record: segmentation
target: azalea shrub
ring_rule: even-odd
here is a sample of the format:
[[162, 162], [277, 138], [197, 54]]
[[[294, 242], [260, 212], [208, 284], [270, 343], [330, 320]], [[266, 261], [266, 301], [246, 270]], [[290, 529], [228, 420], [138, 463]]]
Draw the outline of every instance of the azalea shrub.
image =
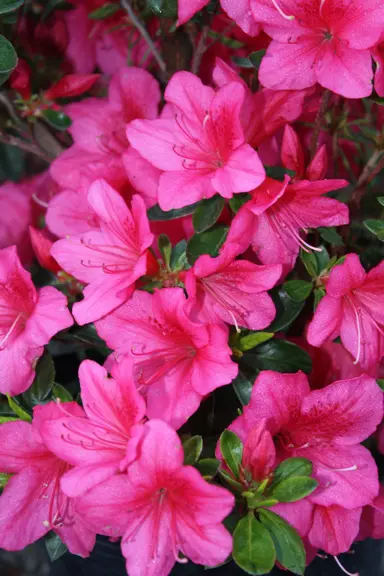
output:
[[380, 0], [126, 0], [0, 1], [0, 548], [16, 552], [44, 537], [52, 561], [67, 552], [88, 558], [99, 534], [119, 542], [129, 576], [168, 576], [177, 562], [213, 568], [233, 562], [247, 575], [267, 574], [276, 566], [301, 576], [316, 556], [330, 555], [348, 575], [338, 556], [364, 538], [384, 538], [384, 488], [380, 481], [380, 455], [384, 453], [383, 401], [384, 311], [384, 3]]

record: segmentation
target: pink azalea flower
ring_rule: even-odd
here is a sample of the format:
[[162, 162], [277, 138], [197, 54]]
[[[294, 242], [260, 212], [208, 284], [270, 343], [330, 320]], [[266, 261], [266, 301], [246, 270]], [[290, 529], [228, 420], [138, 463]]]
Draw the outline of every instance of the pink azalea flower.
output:
[[355, 363], [360, 365], [364, 370], [368, 370], [378, 363], [384, 354], [384, 334], [383, 330], [384, 320], [382, 309], [382, 304], [384, 292], [384, 264], [382, 263], [367, 274], [363, 268], [357, 254], [348, 254], [342, 264], [336, 266], [332, 269], [326, 284], [326, 295], [321, 301], [309, 326], [307, 336], [308, 342], [314, 346], [320, 346], [325, 342], [333, 339], [340, 335], [342, 343], [355, 359]]
[[317, 505], [314, 508], [311, 527], [308, 533], [308, 540], [313, 547], [323, 550], [334, 557], [349, 550], [358, 535], [362, 508], [347, 509], [343, 507], [334, 505], [326, 507]]
[[292, 269], [301, 248], [307, 252], [313, 250], [322, 250], [309, 245], [302, 236], [302, 232], [307, 233], [309, 228], [316, 228], [320, 226], [337, 226], [349, 223], [349, 215], [347, 206], [336, 200], [323, 196], [328, 192], [345, 187], [348, 183], [343, 180], [326, 180], [311, 182], [304, 180], [290, 183], [290, 179], [286, 175], [285, 182], [280, 182], [269, 178], [256, 190], [252, 194], [252, 199], [241, 208], [233, 221], [238, 221], [237, 226], [250, 231], [252, 247], [263, 264], [282, 264], [286, 272]]
[[373, 500], [372, 504], [363, 508], [360, 526], [359, 541], [367, 538], [382, 539], [384, 538], [384, 485], [381, 483], [379, 495]]
[[324, 506], [340, 506], [350, 510], [370, 503], [378, 493], [379, 488], [377, 467], [369, 451], [359, 444], [374, 432], [381, 420], [383, 413], [383, 402], [382, 393], [375, 380], [367, 376], [336, 382], [323, 389], [310, 392], [307, 378], [303, 373], [287, 374], [265, 371], [259, 375], [253, 388], [250, 404], [244, 408], [244, 414], [236, 419], [230, 427], [244, 442], [252, 429], [263, 419], [267, 420], [269, 433], [276, 439], [277, 458], [302, 457], [312, 460], [314, 467], [314, 475], [319, 482], [319, 486], [309, 497], [310, 502]]
[[[251, 11], [251, 0], [236, 0], [236, 3], [231, 0], [220, 0], [221, 7], [232, 20], [247, 34], [251, 36], [257, 36], [260, 31], [260, 25], [254, 21]], [[178, 0], [178, 24], [180, 25], [185, 23], [193, 17], [196, 13], [204, 8], [209, 2], [209, 0]]]
[[61, 487], [69, 497], [75, 497], [83, 494], [90, 488], [121, 470], [123, 470], [134, 453], [134, 443], [132, 439], [139, 430], [138, 424], [142, 421], [145, 413], [145, 402], [132, 383], [130, 361], [127, 359], [114, 367], [114, 378], [108, 378], [106, 369], [89, 360], [82, 361], [79, 371], [82, 403], [86, 415], [70, 415], [57, 420], [47, 421], [41, 431], [46, 446], [59, 458], [74, 466], [61, 480]]
[[134, 361], [134, 373], [136, 384], [147, 399], [147, 414], [149, 418], [162, 418], [177, 429], [196, 411], [203, 397], [219, 387], [228, 384], [237, 376], [238, 366], [230, 360], [231, 350], [228, 345], [228, 328], [223, 324], [198, 325], [190, 321], [185, 312], [186, 299], [181, 288], [165, 288], [152, 295], [143, 291], [136, 291], [131, 299], [117, 310], [96, 323], [97, 332], [118, 355], [123, 354], [129, 355]]
[[129, 467], [129, 473], [116, 476], [97, 486], [79, 500], [77, 509], [87, 523], [99, 532], [113, 537], [122, 536], [122, 552], [126, 560], [127, 573], [131, 576], [167, 576], [176, 562], [186, 563], [188, 559], [179, 557], [180, 552], [195, 563], [211, 566], [224, 562], [231, 553], [232, 538], [220, 522], [233, 510], [234, 497], [226, 489], [207, 483], [197, 470], [189, 466], [183, 466], [183, 448], [177, 435], [164, 421], [152, 420], [144, 426], [138, 459]]
[[219, 323], [223, 321], [236, 327], [241, 326], [253, 330], [259, 330], [268, 326], [274, 318], [276, 313], [274, 305], [267, 291], [273, 287], [280, 278], [282, 270], [281, 266], [260, 266], [245, 260], [234, 260], [231, 249], [225, 249], [218, 258], [212, 258], [207, 255], [201, 256], [187, 273], [185, 279], [185, 285], [189, 297], [186, 307], [187, 312], [193, 320], [197, 320], [209, 323]]
[[30, 263], [32, 254], [31, 248], [29, 240], [28, 229], [32, 219], [32, 211], [30, 195], [26, 191], [24, 186], [20, 183], [7, 182], [0, 186], [0, 248], [6, 248], [13, 245], [17, 246], [18, 252], [20, 257], [23, 262]]
[[[72, 553], [85, 557], [89, 555], [95, 543], [95, 532], [91, 531], [77, 515], [72, 501], [60, 490], [60, 479], [71, 467], [65, 462], [57, 458], [45, 445], [41, 432], [45, 422], [63, 418], [63, 411], [54, 403], [34, 407], [33, 424], [20, 421], [2, 424], [0, 428], [0, 471], [13, 475], [8, 482], [0, 498], [0, 547], [10, 551], [21, 550], [39, 539], [52, 530], [60, 536]], [[65, 404], [66, 414], [80, 415], [84, 412], [75, 402]]]
[[310, 87], [318, 83], [322, 86], [347, 98], [363, 98], [369, 96], [372, 91], [373, 70], [370, 50], [378, 41], [384, 26], [384, 6], [380, 0], [304, 0], [299, 3], [295, 0], [251, 0], [252, 11], [256, 21], [263, 23], [263, 28], [273, 39], [261, 64], [259, 72], [260, 81], [264, 86], [274, 89], [301, 89]]
[[384, 33], [383, 33], [379, 42], [377, 46], [373, 49], [372, 55], [375, 61], [377, 66], [375, 76], [374, 86], [377, 93], [380, 97], [384, 97]]
[[296, 132], [288, 123], [285, 127], [283, 137], [281, 149], [281, 159], [284, 167], [295, 172], [295, 181], [304, 178], [311, 181], [322, 180], [325, 178], [328, 166], [327, 152], [325, 144], [320, 147], [307, 168], [306, 167], [305, 156], [304, 151], [299, 138]]
[[147, 250], [153, 242], [153, 236], [150, 231], [144, 201], [136, 194], [132, 200], [132, 207], [130, 211], [121, 196], [103, 180], [98, 180], [89, 188], [88, 201], [99, 219], [99, 229], [83, 234], [60, 240], [53, 245], [51, 254], [64, 270], [88, 285], [84, 290], [84, 301], [74, 304], [73, 313], [76, 321], [81, 325], [94, 321], [109, 313], [128, 299], [134, 291], [134, 284], [137, 279], [145, 274], [147, 265]]
[[30, 274], [22, 267], [16, 251], [16, 246], [0, 250], [0, 389], [1, 393], [13, 396], [22, 393], [32, 384], [35, 374], [35, 364], [44, 351], [44, 345], [48, 344], [51, 338], [61, 330], [68, 328], [73, 324], [73, 319], [67, 308], [67, 301], [65, 296], [53, 287], [47, 286], [37, 291], [32, 282]]
[[215, 92], [212, 88], [203, 85], [200, 79], [188, 72], [178, 72], [173, 77], [165, 90], [165, 98], [168, 103], [173, 105], [172, 110], [173, 117], [154, 120], [136, 120], [128, 125], [127, 132], [130, 143], [142, 156], [157, 168], [164, 171], [159, 180], [158, 203], [163, 210], [182, 207], [213, 196], [217, 193], [226, 198], [230, 198], [236, 193], [249, 191], [256, 187], [264, 180], [265, 172], [256, 152], [249, 145], [244, 143], [244, 136], [239, 117], [246, 90], [237, 82], [231, 83]]

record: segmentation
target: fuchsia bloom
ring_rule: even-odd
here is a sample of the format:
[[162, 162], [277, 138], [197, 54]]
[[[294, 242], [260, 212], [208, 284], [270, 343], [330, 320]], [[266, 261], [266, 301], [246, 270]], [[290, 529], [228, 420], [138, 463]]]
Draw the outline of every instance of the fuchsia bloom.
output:
[[157, 291], [152, 295], [143, 291], [136, 291], [131, 299], [118, 309], [96, 323], [97, 332], [118, 355], [123, 354], [129, 355], [134, 361], [134, 375], [136, 384], [147, 399], [147, 414], [149, 418], [162, 418], [178, 429], [196, 411], [203, 397], [219, 387], [230, 383], [237, 376], [238, 366], [230, 359], [231, 351], [228, 345], [228, 328], [223, 324], [198, 325], [190, 321], [185, 312], [186, 299], [181, 288], [168, 288]]
[[[220, 0], [221, 7], [232, 20], [247, 34], [251, 36], [257, 36], [260, 31], [260, 25], [254, 21], [250, 7], [251, 0], [236, 0], [236, 3], [232, 0]], [[196, 13], [204, 8], [209, 2], [209, 0], [178, 0], [178, 24], [180, 25], [185, 23], [193, 17]]]
[[[21, 550], [52, 530], [60, 536], [72, 553], [85, 557], [89, 555], [95, 543], [95, 532], [91, 531], [76, 514], [72, 501], [60, 490], [60, 479], [71, 467], [65, 462], [57, 458], [46, 446], [42, 437], [42, 429], [47, 422], [63, 418], [63, 411], [53, 403], [35, 407], [32, 424], [20, 421], [2, 424], [0, 428], [0, 471], [14, 475], [8, 482], [0, 498], [0, 547], [7, 550]], [[67, 415], [80, 416], [84, 413], [75, 402], [65, 403], [65, 411]]]
[[19, 256], [23, 262], [30, 262], [31, 258], [31, 247], [29, 242], [28, 227], [31, 222], [32, 217], [31, 200], [24, 185], [11, 182], [7, 182], [0, 186], [0, 248], [6, 248], [13, 245], [17, 245]]
[[259, 72], [260, 81], [264, 86], [274, 89], [301, 89], [311, 87], [317, 82], [321, 85], [347, 98], [364, 98], [372, 93], [373, 70], [370, 50], [378, 41], [384, 27], [384, 7], [381, 0], [306, 0], [299, 2], [292, 0], [251, 0], [251, 7], [255, 21], [263, 23], [264, 29], [273, 39], [261, 64]]
[[312, 182], [305, 180], [290, 183], [290, 179], [286, 175], [285, 182], [280, 182], [269, 178], [256, 190], [252, 192], [252, 199], [242, 207], [234, 219], [238, 227], [242, 227], [245, 237], [250, 234], [252, 247], [263, 264], [283, 264], [285, 272], [293, 268], [301, 247], [304, 251], [321, 250], [308, 244], [301, 235], [302, 230], [307, 233], [309, 228], [316, 228], [320, 226], [337, 226], [349, 223], [348, 210], [347, 206], [336, 200], [323, 196], [328, 192], [345, 187], [348, 183], [343, 180], [325, 180]]
[[47, 447], [58, 457], [74, 466], [61, 480], [61, 486], [68, 496], [75, 497], [85, 493], [89, 489], [124, 468], [135, 455], [133, 438], [140, 430], [138, 426], [145, 414], [145, 403], [133, 384], [131, 375], [132, 369], [128, 359], [115, 366], [113, 378], [108, 378], [107, 371], [96, 363], [89, 360], [82, 362], [79, 371], [81, 390], [81, 396], [86, 418], [82, 415], [67, 415], [63, 418], [46, 422], [42, 430], [42, 436]]
[[380, 97], [384, 97], [384, 33], [383, 33], [378, 44], [374, 49], [372, 54], [377, 66], [375, 76], [374, 86], [377, 93]]
[[22, 267], [16, 251], [16, 246], [0, 250], [0, 389], [1, 393], [13, 396], [23, 392], [32, 384], [35, 374], [35, 364], [44, 351], [44, 345], [48, 344], [52, 337], [60, 331], [69, 327], [73, 324], [73, 319], [67, 308], [67, 302], [65, 296], [53, 287], [47, 286], [37, 291], [28, 272]]
[[139, 458], [129, 467], [129, 473], [116, 476], [97, 486], [80, 499], [77, 509], [87, 523], [100, 533], [115, 537], [122, 536], [122, 552], [126, 559], [127, 572], [132, 576], [167, 576], [176, 562], [187, 562], [186, 558], [179, 558], [180, 551], [195, 563], [213, 566], [224, 562], [231, 553], [232, 538], [220, 522], [233, 510], [234, 498], [226, 489], [205, 482], [197, 470], [189, 466], [183, 466], [183, 448], [177, 435], [164, 421], [152, 420], [145, 425], [139, 447]]
[[94, 321], [107, 314], [126, 301], [134, 291], [134, 284], [137, 279], [145, 274], [147, 266], [147, 250], [153, 242], [153, 236], [150, 231], [144, 201], [136, 194], [132, 200], [132, 207], [130, 211], [121, 196], [103, 180], [98, 180], [89, 189], [88, 202], [99, 219], [99, 228], [94, 231], [60, 240], [53, 245], [51, 253], [60, 266], [79, 280], [89, 284], [84, 290], [84, 301], [74, 304], [73, 313], [77, 322], [81, 325]]
[[369, 538], [380, 539], [384, 539], [384, 487], [382, 483], [380, 486], [380, 493], [374, 500], [370, 506], [364, 507], [362, 514], [360, 528], [359, 539], [364, 539]]
[[328, 166], [328, 162], [326, 146], [322, 145], [318, 150], [307, 168], [306, 167], [304, 151], [297, 134], [293, 128], [288, 123], [285, 127], [284, 132], [281, 149], [281, 159], [284, 167], [295, 172], [295, 180], [299, 180], [304, 178], [310, 181], [324, 180], [326, 176]]
[[266, 292], [278, 282], [283, 268], [279, 265], [273, 266], [260, 266], [245, 260], [235, 260], [231, 249], [225, 249], [217, 259], [206, 255], [199, 257], [195, 264], [186, 274], [185, 285], [189, 297], [187, 302], [186, 309], [191, 318], [210, 323], [226, 322], [237, 327], [241, 326], [253, 330], [259, 330], [268, 326], [274, 318], [276, 313], [272, 300]]
[[348, 254], [342, 264], [336, 266], [332, 269], [326, 284], [327, 294], [321, 301], [309, 326], [307, 337], [308, 342], [314, 346], [321, 346], [325, 341], [333, 339], [340, 335], [342, 343], [355, 359], [355, 363], [360, 365], [363, 369], [368, 370], [378, 363], [384, 354], [384, 318], [382, 305], [384, 293], [384, 264], [382, 263], [367, 274], [363, 268], [357, 254]]
[[217, 193], [226, 198], [230, 198], [236, 193], [249, 191], [261, 184], [265, 177], [265, 172], [256, 152], [245, 142], [239, 116], [245, 95], [245, 90], [239, 82], [233, 82], [215, 92], [212, 88], [203, 85], [200, 79], [188, 72], [178, 72], [172, 78], [165, 91], [165, 99], [170, 104], [173, 117], [154, 120], [135, 120], [127, 127], [127, 135], [132, 146], [147, 160], [165, 173], [160, 176], [158, 191], [158, 202], [163, 211], [182, 207], [213, 196]]
[[251, 430], [263, 420], [267, 419], [267, 428], [276, 441], [277, 458], [282, 459], [290, 457], [304, 457], [312, 461], [314, 466], [314, 475], [319, 482], [319, 487], [309, 496], [310, 502], [323, 506], [340, 506], [350, 510], [369, 504], [378, 493], [379, 487], [376, 464], [368, 450], [359, 444], [373, 433], [383, 417], [383, 395], [375, 380], [367, 376], [336, 382], [323, 389], [311, 392], [306, 376], [300, 372], [296, 374], [283, 374], [267, 371], [259, 375], [253, 388], [250, 404], [244, 408], [244, 414], [236, 419], [230, 428], [245, 442]]

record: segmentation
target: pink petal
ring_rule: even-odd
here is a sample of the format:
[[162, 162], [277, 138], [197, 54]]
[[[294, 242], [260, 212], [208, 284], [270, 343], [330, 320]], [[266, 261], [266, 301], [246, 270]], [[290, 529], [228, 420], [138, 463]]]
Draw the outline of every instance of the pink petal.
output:
[[178, 25], [182, 25], [192, 18], [194, 15], [208, 4], [209, 0], [178, 0]]
[[376, 64], [376, 69], [374, 85], [375, 89], [377, 93], [380, 97], [384, 97], [384, 52], [382, 47], [378, 46], [373, 50], [372, 55]]
[[169, 103], [175, 106], [185, 115], [189, 122], [199, 124], [203, 123], [215, 94], [213, 89], [204, 85], [198, 77], [189, 72], [182, 71], [175, 73], [169, 82], [165, 91], [165, 100]]
[[199, 526], [197, 531], [193, 529], [188, 518], [182, 520], [179, 515], [178, 522], [178, 534], [180, 543], [180, 547], [183, 552], [192, 562], [206, 566], [215, 567], [225, 562], [231, 553], [232, 547], [232, 535], [221, 525], [213, 525]]
[[70, 553], [85, 558], [89, 556], [96, 543], [96, 533], [88, 528], [80, 518], [75, 517], [73, 522], [74, 523], [68, 526], [65, 525], [59, 528], [55, 528], [55, 531], [67, 546]]
[[20, 421], [1, 424], [0, 429], [0, 467], [3, 473], [13, 473], [20, 472], [28, 466], [32, 466], [37, 464], [45, 459], [48, 461], [53, 458], [42, 443], [38, 442], [32, 432], [31, 424]]
[[96, 215], [90, 207], [86, 195], [81, 193], [70, 190], [66, 190], [53, 197], [49, 204], [46, 216], [46, 222], [50, 231], [57, 236], [63, 238], [69, 235], [74, 235], [89, 231], [97, 226], [97, 219]]
[[291, 503], [280, 503], [270, 509], [273, 511], [284, 519], [297, 530], [301, 537], [304, 538], [308, 533], [312, 525], [314, 505], [306, 498], [297, 502]]
[[285, 127], [281, 151], [281, 157], [283, 164], [287, 169], [292, 170], [296, 173], [296, 178], [300, 179], [303, 175], [305, 166], [304, 152], [297, 134], [292, 127], [288, 123]]
[[290, 182], [290, 177], [285, 174], [284, 183], [267, 177], [264, 182], [253, 192], [251, 201], [246, 204], [247, 209], [257, 216], [263, 213], [270, 207], [277, 202], [277, 200], [283, 196]]
[[74, 324], [73, 319], [68, 309], [66, 296], [56, 289], [46, 285], [39, 290], [36, 306], [25, 327], [24, 335], [30, 342], [30, 346], [43, 346], [49, 343], [52, 337], [62, 330], [70, 327]]
[[183, 158], [178, 155], [174, 152], [174, 147], [179, 144], [177, 137], [178, 126], [173, 119], [158, 119], [156, 120], [135, 120], [127, 125], [127, 136], [130, 143], [140, 154], [144, 158], [160, 170], [183, 170]]
[[244, 445], [242, 462], [245, 469], [251, 472], [253, 480], [260, 482], [268, 476], [274, 467], [276, 458], [276, 452], [272, 436], [266, 428], [266, 422], [263, 418], [251, 431]]
[[328, 340], [331, 340], [339, 334], [343, 315], [342, 304], [340, 300], [327, 295], [320, 301], [313, 318], [308, 328], [307, 335], [307, 341], [313, 346], [319, 347]]
[[336, 266], [332, 269], [327, 285], [327, 293], [334, 298], [339, 298], [347, 294], [351, 291], [359, 287], [366, 281], [366, 273], [360, 262], [360, 260], [357, 254], [347, 254], [343, 263]]
[[32, 345], [29, 339], [22, 333], [10, 344], [0, 351], [0, 392], [3, 394], [9, 394], [13, 396], [23, 393], [30, 387], [34, 379], [36, 362], [44, 352], [43, 346]]
[[347, 510], [339, 506], [329, 506], [331, 507], [316, 506], [313, 518], [313, 524], [308, 535], [310, 543], [315, 547], [325, 551], [327, 553], [336, 556], [349, 550], [357, 536], [359, 529], [359, 525], [362, 509], [361, 507], [351, 510]]
[[351, 6], [347, 5], [349, 9], [345, 12], [342, 20], [339, 24], [340, 33], [340, 38], [345, 39], [351, 47], [357, 50], [364, 50], [373, 46], [379, 39], [384, 27], [384, 8], [381, 0], [369, 0], [363, 4], [356, 2]]
[[253, 18], [250, 8], [251, 4], [250, 0], [238, 0], [236, 3], [231, 0], [220, 0], [221, 6], [222, 8], [227, 14], [244, 32], [250, 36], [257, 36], [260, 31], [260, 26]]
[[[160, 208], [165, 211], [184, 207], [204, 199], [211, 198], [217, 192], [213, 185], [212, 173], [201, 173], [191, 170], [183, 170], [174, 172], [165, 172], [160, 177], [158, 192], [158, 200]], [[228, 181], [224, 173], [224, 182]]]
[[132, 186], [140, 193], [143, 198], [147, 208], [151, 207], [157, 203], [157, 188], [158, 190], [160, 176], [162, 172], [146, 160], [131, 146], [123, 155], [123, 162], [129, 180]]
[[159, 85], [152, 75], [145, 70], [131, 66], [122, 68], [112, 78], [109, 85], [108, 101], [113, 108], [123, 114], [124, 122], [127, 123], [134, 119], [152, 119], [156, 118], [161, 97]]
[[232, 152], [224, 166], [216, 170], [212, 179], [212, 186], [219, 194], [226, 198], [231, 198], [233, 193], [248, 192], [260, 185], [265, 180], [265, 171], [256, 151], [247, 144], [245, 144]]
[[[80, 464], [62, 476], [60, 485], [62, 490], [67, 496], [75, 498], [82, 496], [89, 490], [108, 479], [119, 471], [119, 459], [112, 461], [108, 461], [107, 457], [104, 462], [100, 453], [100, 461], [93, 464], [90, 463], [86, 464], [87, 460], [77, 464]], [[72, 445], [72, 452], [74, 449]]]

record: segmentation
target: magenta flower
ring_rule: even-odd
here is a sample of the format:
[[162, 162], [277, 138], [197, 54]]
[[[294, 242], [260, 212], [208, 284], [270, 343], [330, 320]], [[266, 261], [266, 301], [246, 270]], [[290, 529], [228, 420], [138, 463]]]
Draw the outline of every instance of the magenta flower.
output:
[[251, 8], [256, 21], [262, 23], [264, 29], [273, 39], [261, 64], [259, 74], [260, 82], [269, 89], [302, 89], [315, 85], [317, 81], [322, 86], [347, 98], [363, 98], [372, 94], [373, 69], [370, 49], [377, 43], [384, 27], [384, 7], [381, 0], [306, 0], [299, 2], [292, 0], [251, 0]]
[[192, 319], [210, 323], [226, 322], [237, 327], [241, 326], [253, 330], [259, 330], [268, 326], [274, 318], [276, 313], [272, 300], [266, 292], [278, 282], [283, 268], [279, 265], [271, 266], [260, 266], [245, 260], [235, 260], [230, 248], [224, 250], [220, 256], [215, 258], [205, 255], [199, 257], [195, 264], [186, 274], [185, 285], [189, 297], [185, 308]]
[[72, 500], [61, 491], [60, 479], [71, 467], [65, 462], [57, 458], [46, 446], [40, 432], [46, 422], [62, 418], [66, 414], [81, 415], [84, 411], [75, 403], [65, 403], [65, 412], [53, 403], [34, 407], [34, 415], [32, 424], [20, 421], [2, 424], [0, 428], [0, 471], [13, 475], [8, 482], [0, 498], [0, 547], [7, 550], [21, 550], [52, 530], [60, 536], [72, 553], [85, 557], [89, 555], [95, 543], [95, 532], [91, 531], [76, 514]]
[[372, 55], [375, 61], [377, 66], [375, 76], [374, 86], [377, 93], [380, 97], [384, 97], [384, 33], [383, 33], [377, 46], [373, 50]]
[[145, 159], [164, 172], [160, 177], [158, 192], [158, 203], [163, 210], [182, 207], [213, 196], [217, 193], [226, 198], [231, 198], [234, 193], [247, 192], [258, 186], [265, 179], [265, 172], [256, 152], [245, 141], [239, 116], [245, 94], [245, 88], [238, 82], [231, 83], [215, 92], [212, 88], [203, 85], [200, 79], [188, 72], [178, 72], [173, 77], [165, 90], [165, 99], [170, 104], [173, 117], [154, 120], [136, 120], [129, 124], [127, 130], [128, 139], [132, 145]]
[[57, 241], [52, 247], [51, 254], [64, 270], [88, 285], [84, 290], [84, 301], [74, 304], [73, 313], [76, 321], [81, 325], [97, 320], [125, 302], [133, 294], [135, 281], [146, 273], [147, 257], [147, 250], [153, 242], [153, 236], [150, 231], [144, 202], [137, 194], [133, 197], [130, 211], [121, 196], [103, 180], [98, 180], [89, 188], [88, 199], [90, 206], [99, 218], [99, 229]]
[[[183, 466], [183, 448], [177, 435], [164, 421], [152, 420], [144, 426], [138, 459], [129, 467], [129, 473], [116, 476], [97, 486], [79, 500], [78, 510], [86, 522], [99, 532], [113, 537], [122, 536], [122, 552], [126, 559], [127, 572], [132, 576], [167, 576], [176, 562], [186, 563], [188, 558], [196, 563], [213, 566], [224, 562], [231, 553], [232, 538], [220, 522], [231, 512], [235, 499], [226, 489], [205, 482], [197, 470], [189, 466]], [[187, 558], [179, 556], [180, 552]]]
[[244, 412], [230, 427], [244, 442], [252, 429], [263, 419], [267, 420], [269, 433], [276, 439], [277, 458], [302, 457], [312, 460], [314, 467], [314, 475], [319, 482], [319, 487], [309, 497], [310, 502], [324, 506], [340, 506], [350, 510], [370, 503], [378, 493], [379, 488], [377, 468], [374, 460], [368, 450], [359, 444], [375, 431], [383, 416], [383, 395], [375, 380], [367, 376], [336, 382], [323, 389], [311, 392], [306, 376], [300, 372], [296, 374], [282, 374], [265, 370], [259, 375], [253, 388], [250, 404], [244, 408]]
[[[260, 31], [260, 26], [254, 19], [250, 8], [251, 0], [236, 0], [236, 3], [232, 0], [220, 0], [221, 7], [232, 20], [247, 34], [251, 36], [257, 36]], [[209, 2], [209, 0], [178, 0], [178, 24], [180, 25], [185, 23], [193, 17], [196, 13], [204, 8]]]
[[44, 345], [48, 344], [52, 337], [60, 331], [70, 327], [73, 323], [72, 317], [67, 308], [67, 301], [64, 295], [53, 287], [44, 287], [37, 291], [32, 282], [30, 274], [23, 268], [17, 255], [16, 246], [0, 250], [0, 392], [4, 394], [17, 395], [27, 390], [34, 380], [36, 362], [44, 351]]
[[363, 509], [360, 526], [359, 540], [369, 538], [380, 539], [384, 539], [384, 485], [381, 483], [379, 495], [374, 500], [371, 505], [364, 507]]
[[169, 288], [157, 291], [152, 295], [143, 291], [136, 291], [133, 296], [126, 304], [96, 323], [98, 333], [117, 354], [125, 354], [134, 359], [134, 373], [136, 384], [147, 399], [147, 414], [149, 418], [162, 418], [178, 429], [196, 411], [203, 397], [219, 387], [230, 383], [237, 376], [238, 366], [230, 359], [231, 351], [228, 345], [228, 328], [223, 324], [198, 325], [190, 321], [185, 312], [186, 299], [181, 288]]
[[342, 264], [336, 266], [332, 269], [326, 284], [326, 295], [321, 301], [309, 326], [307, 336], [308, 342], [314, 346], [320, 346], [325, 342], [340, 336], [343, 345], [351, 353], [355, 360], [355, 364], [359, 364], [365, 371], [373, 368], [380, 360], [384, 354], [384, 318], [382, 305], [384, 293], [384, 267], [383, 262], [367, 274], [361, 264], [359, 258], [356, 254], [348, 254]]
[[56, 456], [74, 466], [61, 480], [61, 486], [68, 496], [75, 497], [85, 493], [89, 489], [119, 471], [124, 469], [131, 459], [135, 457], [134, 438], [139, 431], [139, 424], [145, 415], [145, 403], [133, 384], [131, 377], [131, 362], [127, 359], [115, 367], [114, 378], [108, 378], [106, 369], [87, 359], [80, 364], [79, 374], [82, 401], [86, 417], [82, 415], [72, 415], [55, 420], [47, 421], [42, 429], [42, 436], [45, 444]]
[[342, 188], [348, 184], [345, 180], [326, 180], [310, 182], [306, 180], [290, 183], [288, 175], [284, 182], [280, 182], [269, 178], [256, 190], [252, 194], [252, 199], [242, 207], [234, 219], [243, 230], [245, 238], [248, 230], [251, 235], [251, 241], [253, 249], [263, 264], [282, 264], [286, 272], [292, 269], [301, 248], [307, 252], [313, 250], [322, 250], [309, 245], [302, 236], [302, 232], [307, 233], [309, 228], [316, 228], [322, 226], [337, 226], [349, 223], [349, 214], [347, 206], [336, 200], [323, 196], [328, 192]]

